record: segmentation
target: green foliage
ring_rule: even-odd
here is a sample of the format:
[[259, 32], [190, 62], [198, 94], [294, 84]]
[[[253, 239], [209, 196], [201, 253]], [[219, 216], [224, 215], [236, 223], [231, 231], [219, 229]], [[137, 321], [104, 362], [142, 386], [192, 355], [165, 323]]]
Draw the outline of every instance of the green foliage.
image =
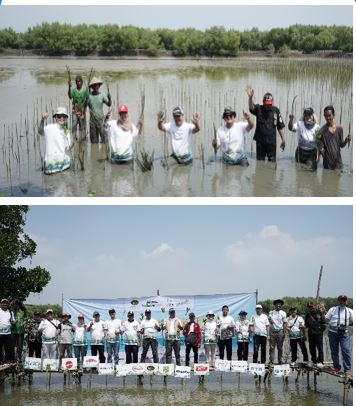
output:
[[[304, 315], [306, 312], [308, 302], [315, 302], [315, 298], [311, 297], [283, 297], [284, 305], [283, 310], [288, 314], [290, 308], [295, 307], [300, 315]], [[332, 307], [337, 305], [337, 301], [335, 297], [320, 297], [319, 303], [324, 303], [327, 310]], [[273, 302], [274, 299], [269, 299], [262, 301], [258, 301], [263, 307], [264, 312], [267, 313], [274, 309]], [[347, 305], [348, 307], [353, 308], [353, 300], [349, 298]]]
[[0, 294], [1, 298], [5, 297], [12, 300], [17, 299], [24, 300], [28, 297], [30, 293], [40, 293], [50, 280], [50, 274], [46, 269], [39, 266], [32, 268], [26, 268], [25, 264], [26, 260], [31, 260], [35, 254], [37, 245], [23, 230], [28, 210], [28, 206], [0, 206], [0, 273], [1, 277]]
[[242, 32], [235, 30], [228, 30], [220, 26], [214, 26], [204, 31], [188, 28], [175, 30], [164, 28], [153, 30], [131, 26], [120, 27], [115, 24], [102, 26], [82, 24], [74, 26], [67, 24], [46, 23], [30, 28], [24, 33], [17, 33], [11, 28], [0, 29], [0, 48], [4, 49], [9, 48], [15, 49], [22, 48], [34, 50], [47, 54], [56, 55], [74, 54], [79, 55], [86, 55], [96, 52], [105, 55], [117, 55], [134, 54], [140, 49], [147, 50], [149, 55], [156, 55], [159, 50], [171, 51], [175, 56], [197, 56], [201, 55], [214, 56], [236, 56], [240, 50], [251, 51], [267, 50], [271, 55], [272, 52], [290, 49], [302, 51], [308, 53], [319, 50], [333, 50], [345, 52], [353, 52], [353, 35], [351, 27], [339, 26], [294, 25], [287, 28], [274, 28], [268, 31], [259, 31], [256, 27]]
[[289, 57], [291, 55], [291, 51], [288, 45], [284, 44], [279, 50], [279, 54], [280, 53], [282, 57]]

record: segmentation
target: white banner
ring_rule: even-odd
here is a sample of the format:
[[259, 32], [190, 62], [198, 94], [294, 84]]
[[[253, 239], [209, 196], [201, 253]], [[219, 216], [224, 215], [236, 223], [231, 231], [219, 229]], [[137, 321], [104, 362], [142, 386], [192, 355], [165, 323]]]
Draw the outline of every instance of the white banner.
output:
[[216, 371], [225, 372], [230, 372], [231, 368], [231, 361], [218, 359], [215, 362], [215, 369]]
[[273, 370], [274, 376], [279, 377], [290, 376], [291, 373], [290, 366], [289, 364], [285, 364], [281, 365], [275, 365], [274, 368], [274, 372]]
[[83, 368], [97, 368], [99, 364], [99, 356], [84, 356], [83, 359]]
[[158, 367], [158, 375], [169, 376], [173, 376], [174, 374], [174, 364], [159, 364]]
[[190, 379], [191, 375], [191, 368], [188, 366], [176, 366], [175, 368], [174, 377], [179, 378]]
[[42, 369], [42, 362], [41, 358], [27, 357], [25, 358], [24, 369], [28, 369], [36, 371], [41, 371]]
[[43, 359], [42, 370], [47, 371], [58, 371], [59, 367], [59, 360], [57, 359]]
[[116, 367], [116, 376], [119, 377], [123, 377], [127, 376], [127, 371], [126, 364], [117, 364]]
[[263, 364], [254, 363], [250, 363], [249, 366], [249, 373], [252, 375], [256, 375], [263, 376], [265, 372], [265, 365]]
[[110, 363], [99, 363], [98, 370], [98, 374], [101, 375], [113, 375], [115, 374], [115, 370], [113, 365]]
[[246, 361], [231, 361], [231, 370], [234, 372], [247, 373], [248, 371], [248, 362]]
[[209, 375], [209, 364], [194, 364], [194, 375], [200, 375], [198, 376], [205, 375]]
[[77, 359], [75, 358], [63, 358], [62, 360], [62, 364], [61, 366], [62, 370], [76, 370], [77, 368]]

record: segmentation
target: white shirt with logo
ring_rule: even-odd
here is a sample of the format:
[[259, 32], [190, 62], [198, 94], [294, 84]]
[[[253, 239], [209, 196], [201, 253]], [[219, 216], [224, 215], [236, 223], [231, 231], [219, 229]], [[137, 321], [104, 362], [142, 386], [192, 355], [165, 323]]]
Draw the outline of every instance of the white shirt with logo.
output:
[[85, 324], [80, 325], [76, 324], [74, 325], [73, 325], [75, 332], [74, 330], [73, 345], [75, 346], [86, 345], [86, 328]]
[[293, 125], [293, 131], [296, 131], [298, 136], [298, 144], [300, 148], [307, 150], [312, 150], [316, 148], [317, 147], [316, 140], [316, 134], [320, 128], [319, 124], [315, 124], [311, 129], [306, 128], [304, 121], [299, 121]]
[[215, 319], [211, 320], [207, 319], [207, 320], [202, 330], [202, 331], [204, 338], [204, 343], [207, 344], [215, 344], [217, 341], [217, 334], [216, 336], [217, 330], [217, 323]]
[[104, 343], [105, 329], [105, 322], [100, 320], [98, 322], [94, 321], [91, 327], [90, 332], [91, 341], [91, 345], [103, 345]]
[[247, 132], [248, 122], [234, 122], [232, 127], [230, 129], [225, 125], [218, 128], [217, 135], [217, 145], [221, 147], [222, 152], [230, 158], [234, 160], [239, 155], [244, 154], [244, 139]]
[[143, 336], [144, 338], [148, 338], [155, 339], [157, 330], [156, 330], [155, 326], [158, 326], [158, 322], [154, 319], [151, 318], [150, 320], [144, 319], [146, 320], [142, 320], [141, 325], [141, 330], [143, 330]]
[[254, 334], [257, 335], [266, 337], [267, 335], [267, 327], [270, 324], [268, 318], [266, 314], [262, 313], [263, 314], [252, 316], [251, 321], [251, 325], [253, 325], [254, 329]]
[[269, 320], [273, 322], [272, 324], [271, 322], [271, 333], [275, 333], [279, 332], [283, 330], [283, 325], [286, 321], [287, 323], [287, 318], [286, 313], [282, 310], [273, 310], [269, 312]]
[[125, 345], [137, 345], [138, 343], [138, 333], [140, 330], [140, 325], [138, 321], [136, 320], [132, 320], [134, 321], [130, 322], [126, 320], [122, 322], [121, 331], [123, 332], [123, 336]]
[[[235, 323], [233, 317], [229, 315], [225, 316], [221, 316], [219, 322], [220, 336], [220, 340], [229, 339], [233, 337], [233, 330], [235, 327]], [[233, 329], [229, 329], [226, 327], [233, 327]]]
[[57, 328], [60, 322], [54, 319], [50, 321], [46, 319], [41, 321], [39, 326], [38, 329], [43, 331], [42, 332], [42, 343], [47, 344], [52, 344], [56, 343], [57, 339]]
[[249, 329], [250, 323], [248, 319], [242, 320], [240, 319], [236, 321], [235, 326], [237, 334], [237, 341], [240, 342], [245, 342], [249, 340]]
[[11, 334], [11, 320], [13, 319], [10, 311], [8, 310], [5, 311], [0, 308], [0, 335], [7, 335]]
[[107, 342], [114, 343], [118, 342], [119, 340], [119, 335], [115, 334], [120, 332], [121, 324], [121, 320], [114, 318], [116, 319], [108, 319], [105, 323], [105, 328], [107, 331], [107, 335], [106, 333], [107, 338]]
[[137, 137], [139, 133], [138, 128], [132, 123], [132, 129], [128, 131], [125, 131], [118, 125], [116, 120], [112, 120], [107, 122], [108, 128], [108, 138], [111, 155], [128, 156], [133, 156], [133, 150], [132, 146], [134, 141]]
[[292, 339], [297, 339], [302, 338], [303, 334], [301, 329], [305, 327], [305, 325], [303, 317], [297, 315], [294, 319], [292, 316], [288, 317], [287, 322], [289, 330], [289, 337]]

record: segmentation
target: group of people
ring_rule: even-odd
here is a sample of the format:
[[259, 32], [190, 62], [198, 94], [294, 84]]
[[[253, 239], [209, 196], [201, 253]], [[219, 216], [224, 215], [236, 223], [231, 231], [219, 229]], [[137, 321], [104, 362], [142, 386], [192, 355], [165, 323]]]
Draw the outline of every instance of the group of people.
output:
[[[322, 304], [318, 306], [314, 303], [309, 303], [305, 318], [297, 314], [296, 308], [289, 309], [289, 317], [282, 309], [284, 302], [280, 299], [274, 300], [274, 310], [264, 314], [262, 305], [257, 304], [255, 314], [248, 320], [246, 311], [241, 310], [236, 321], [229, 313], [229, 307], [224, 305], [220, 316], [216, 317], [213, 311], [209, 311], [203, 321], [199, 324], [194, 313], [189, 313], [189, 320], [184, 323], [177, 317], [174, 308], [169, 308], [169, 317], [160, 323], [152, 317], [150, 309], [146, 309], [144, 319], [140, 321], [135, 320], [133, 311], [128, 311], [126, 320], [117, 319], [115, 309], [109, 309], [109, 320], [101, 321], [99, 311], [94, 311], [92, 320], [86, 324], [82, 314], [78, 315], [76, 324], [70, 323], [71, 315], [64, 312], [61, 322], [55, 319], [52, 308], [47, 310], [45, 319], [41, 319], [40, 313], [35, 311], [32, 319], [28, 319], [25, 312], [14, 312], [8, 308], [10, 304], [6, 298], [1, 301], [0, 316], [0, 362], [14, 362], [14, 347], [17, 347], [17, 359], [21, 360], [23, 341], [15, 337], [19, 330], [12, 331], [14, 326], [21, 326], [27, 338], [29, 357], [56, 359], [58, 349], [59, 361], [64, 357], [71, 358], [74, 354], [80, 366], [88, 349], [87, 332], [90, 336], [91, 355], [98, 356], [101, 363], [119, 363], [120, 336], [124, 342], [126, 358], [126, 363], [138, 363], [139, 347], [142, 347], [140, 362], [145, 362], [149, 349], [151, 349], [153, 362], [158, 363], [158, 347], [157, 334], [162, 331], [164, 338], [166, 363], [171, 363], [174, 351], [176, 364], [181, 365], [180, 355], [181, 333], [185, 343], [185, 365], [190, 366], [190, 354], [193, 349], [194, 363], [199, 362], [198, 348], [204, 343], [205, 357], [211, 368], [215, 367], [216, 350], [218, 347], [220, 359], [224, 359], [226, 350], [227, 361], [232, 359], [232, 337], [237, 336], [237, 359], [248, 361], [249, 341], [253, 340], [253, 362], [257, 364], [260, 353], [260, 363], [265, 365], [267, 342], [269, 342], [269, 363], [274, 363], [275, 351], [277, 347], [278, 363], [282, 364], [283, 342], [288, 332], [291, 350], [291, 366], [297, 361], [298, 345], [301, 350], [304, 362], [309, 362], [305, 340], [309, 340], [309, 350], [312, 363], [322, 369], [324, 360], [323, 335], [327, 326], [334, 372], [339, 372], [341, 368], [339, 357], [339, 347], [341, 347], [345, 375], [351, 375], [351, 356], [348, 329], [353, 321], [353, 310], [347, 307], [347, 297], [341, 294], [338, 298], [338, 305], [326, 311]], [[104, 353], [104, 344], [106, 344], [107, 360]]]
[[[45, 148], [44, 171], [47, 175], [70, 168], [70, 151], [77, 143], [79, 161], [83, 170], [86, 135], [86, 111], [89, 107], [90, 118], [89, 125], [90, 143], [102, 142], [106, 147], [105, 151], [106, 157], [113, 163], [126, 163], [132, 161], [134, 157], [133, 144], [142, 132], [143, 124], [142, 113], [136, 125], [132, 123], [127, 105], [121, 104], [118, 108], [118, 119], [110, 120], [111, 108], [105, 115], [103, 105], [112, 106], [111, 94], [99, 91], [103, 83], [99, 78], [93, 77], [88, 86], [84, 86], [82, 77], [77, 75], [75, 89], [69, 80], [68, 96], [72, 101], [72, 127], [70, 132], [68, 128], [68, 113], [64, 107], [58, 107], [53, 116], [54, 124], [45, 125], [45, 121], [48, 117], [48, 112], [44, 112], [39, 127], [39, 133], [45, 135]], [[229, 165], [248, 166], [248, 161], [244, 146], [246, 134], [255, 127], [250, 115], [256, 116], [256, 127], [253, 139], [256, 143], [256, 159], [276, 162], [277, 141], [276, 137], [277, 131], [281, 139], [280, 149], [285, 150], [285, 126], [279, 108], [275, 106], [272, 93], [264, 94], [262, 105], [253, 102], [254, 92], [252, 86], [247, 86], [248, 103], [249, 113], [243, 112], [244, 121], [236, 121], [236, 110], [227, 106], [222, 113], [223, 124], [214, 133], [212, 144], [215, 153], [221, 149], [223, 162]], [[335, 109], [330, 105], [324, 108], [325, 123], [321, 128], [312, 107], [306, 107], [299, 121], [294, 122], [294, 116], [290, 114], [288, 126], [289, 130], [298, 134], [298, 145], [295, 152], [295, 160], [314, 170], [322, 156], [325, 169], [342, 169], [341, 149], [351, 142], [351, 135], [343, 136], [343, 128], [335, 123]], [[157, 129], [169, 134], [171, 142], [172, 156], [179, 164], [189, 164], [193, 160], [191, 136], [200, 131], [199, 115], [195, 112], [190, 123], [186, 122], [183, 109], [177, 105], [172, 111], [173, 120], [166, 123], [163, 111], [157, 114]]]

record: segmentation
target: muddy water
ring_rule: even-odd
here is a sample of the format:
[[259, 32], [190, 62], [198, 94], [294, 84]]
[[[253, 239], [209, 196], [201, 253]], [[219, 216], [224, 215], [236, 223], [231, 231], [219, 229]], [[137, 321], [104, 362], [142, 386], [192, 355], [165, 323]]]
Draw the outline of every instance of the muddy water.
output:
[[[303, 107], [311, 105], [319, 117], [325, 104], [334, 103], [337, 119], [343, 126], [346, 133], [352, 124], [352, 62], [347, 60], [278, 59], [204, 60], [146, 59], [141, 60], [37, 59], [3, 57], [0, 61], [1, 116], [0, 129], [0, 194], [7, 196], [352, 196], [352, 148], [345, 147], [342, 151], [344, 171], [325, 171], [320, 161], [317, 172], [313, 173], [295, 163], [294, 154], [297, 143], [295, 135], [286, 130], [287, 145], [285, 151], [278, 150], [277, 164], [256, 162], [253, 131], [246, 137], [245, 148], [251, 165], [247, 168], [228, 167], [222, 163], [219, 153], [215, 157], [211, 144], [213, 136], [213, 123], [220, 126], [222, 109], [227, 105], [234, 106], [241, 120], [243, 110], [247, 109], [246, 83], [254, 86], [257, 103], [266, 91], [272, 92], [285, 120], [291, 110], [293, 97], [297, 95], [294, 111], [297, 118], [301, 115]], [[68, 109], [66, 64], [70, 67], [73, 81], [76, 74], [81, 73], [86, 78], [91, 68], [109, 84], [115, 111], [118, 103], [127, 103], [134, 123], [138, 119], [142, 91], [146, 97], [144, 135], [137, 144], [138, 151], [154, 152], [154, 169], [150, 172], [142, 173], [137, 164], [116, 166], [106, 161], [103, 146], [86, 143], [85, 170], [81, 171], [74, 153], [72, 170], [51, 176], [42, 174], [43, 140], [38, 135], [36, 126], [43, 110], [53, 111], [57, 105], [65, 105]], [[201, 131], [193, 137], [193, 164], [185, 167], [177, 165], [169, 156], [170, 150], [169, 142], [156, 126], [156, 113], [160, 110], [166, 111], [169, 120], [171, 108], [179, 104], [185, 110], [187, 120], [196, 110], [201, 116]]]
[[[204, 384], [199, 384], [198, 377], [193, 377], [182, 384], [180, 379], [169, 377], [165, 386], [162, 376], [153, 377], [153, 383], [146, 377], [142, 386], [137, 384], [137, 377], [127, 377], [125, 385], [122, 378], [100, 376], [94, 375], [91, 380], [88, 375], [83, 377], [81, 385], [71, 382], [64, 384], [62, 374], [52, 374], [50, 386], [46, 373], [35, 373], [31, 386], [26, 382], [13, 385], [8, 382], [0, 386], [0, 404], [9, 406], [26, 405], [130, 405], [191, 405], [203, 404], [208, 405], [258, 405], [271, 406], [278, 405], [333, 406], [342, 403], [343, 385], [337, 382], [336, 378], [324, 375], [318, 376], [316, 387], [311, 376], [311, 388], [307, 384], [306, 376], [301, 377], [299, 383], [295, 383], [294, 377], [290, 377], [288, 385], [279, 378], [272, 378], [271, 384], [264, 384], [258, 385], [251, 376], [241, 374], [240, 378], [234, 373], [224, 373], [221, 380], [220, 373], [215, 372], [206, 377]], [[349, 396], [349, 404], [352, 405], [352, 389]]]

